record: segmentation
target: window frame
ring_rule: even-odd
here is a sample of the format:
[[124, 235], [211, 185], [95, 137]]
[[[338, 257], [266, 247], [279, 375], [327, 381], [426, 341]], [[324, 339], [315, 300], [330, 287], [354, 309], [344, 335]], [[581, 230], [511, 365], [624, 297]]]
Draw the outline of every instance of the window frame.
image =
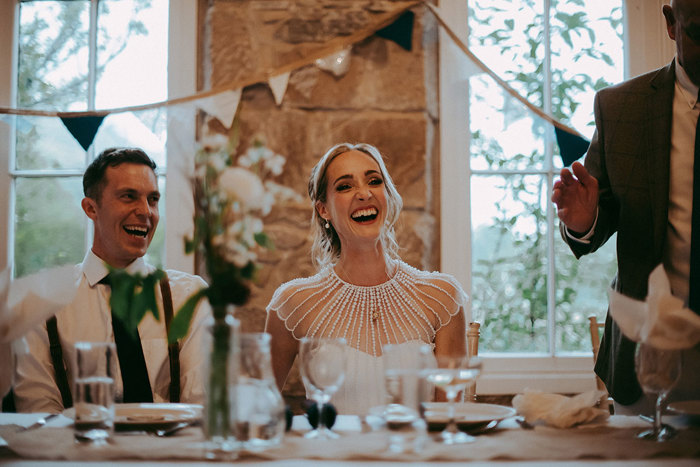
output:
[[[471, 277], [472, 255], [471, 209], [469, 201], [472, 172], [464, 148], [470, 148], [469, 122], [468, 107], [459, 103], [468, 102], [469, 92], [465, 68], [460, 65], [468, 60], [441, 28], [439, 35], [440, 177], [441, 216], [440, 220], [441, 270], [454, 275], [471, 297], [472, 283]], [[480, 353], [484, 361], [484, 368], [476, 390], [481, 394], [516, 394], [527, 388], [560, 393], [577, 393], [596, 388], [592, 356], [587, 353], [554, 353], [554, 327], [549, 325], [550, 349], [544, 354], [506, 353]], [[668, 38], [661, 10], [664, 0], [625, 0], [623, 4], [625, 63], [625, 79], [667, 64], [673, 56], [675, 50], [673, 42]], [[464, 43], [468, 43], [467, 17], [468, 13], [467, 1], [441, 0], [438, 4], [443, 17]], [[554, 241], [560, 241], [554, 206], [548, 203], [548, 250], [550, 258], [554, 258]], [[548, 322], [553, 323], [554, 261], [549, 261], [548, 277], [549, 287]], [[554, 180], [558, 177], [549, 156], [545, 168], [536, 172], [547, 178], [550, 192]], [[472, 321], [471, 302], [465, 311], [467, 320]], [[553, 141], [547, 143], [548, 157]]]
[[[194, 115], [183, 120], [181, 111], [178, 119], [168, 118], [168, 122], [166, 186], [166, 204], [160, 206], [161, 213], [165, 212], [166, 221], [164, 266], [194, 274], [194, 256], [185, 254], [183, 237], [193, 231], [193, 201], [187, 174], [191, 173], [194, 162]], [[196, 90], [197, 71], [198, 25], [198, 0], [169, 0], [168, 62], [167, 77], [169, 99], [194, 94]], [[0, 219], [4, 220], [5, 229], [0, 229], [0, 244], [4, 244], [6, 248], [0, 248], [0, 270], [7, 268], [13, 259], [14, 178], [18, 175], [26, 175], [24, 171], [15, 170], [13, 166], [14, 142], [10, 125], [0, 124], [0, 181]], [[11, 108], [16, 106], [17, 45], [19, 30], [19, 0], [0, 2], [0, 106]], [[31, 171], [33, 176], [81, 176], [83, 171], [67, 170]], [[92, 243], [91, 225], [87, 225], [85, 251]], [[181, 141], [174, 142], [171, 134], [180, 135]]]

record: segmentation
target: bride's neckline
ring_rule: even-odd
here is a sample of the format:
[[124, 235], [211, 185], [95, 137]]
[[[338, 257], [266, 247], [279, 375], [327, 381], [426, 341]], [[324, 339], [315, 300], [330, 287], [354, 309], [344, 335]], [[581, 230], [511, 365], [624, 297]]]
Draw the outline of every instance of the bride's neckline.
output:
[[392, 265], [393, 269], [393, 274], [389, 275], [387, 279], [379, 284], [371, 285], [366, 285], [368, 286], [354, 284], [343, 279], [339, 276], [335, 269], [336, 267], [335, 265], [330, 267], [330, 270], [333, 277], [344, 285], [350, 287], [360, 289], [375, 289], [384, 287], [388, 284], [394, 282], [402, 266], [402, 262], [398, 260], [394, 260]]

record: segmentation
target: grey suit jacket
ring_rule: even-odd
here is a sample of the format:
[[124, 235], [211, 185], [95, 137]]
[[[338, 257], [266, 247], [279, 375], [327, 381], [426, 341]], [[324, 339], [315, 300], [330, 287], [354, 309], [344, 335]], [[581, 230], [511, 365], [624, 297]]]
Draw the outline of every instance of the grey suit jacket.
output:
[[[617, 231], [617, 252], [618, 272], [612, 284], [616, 291], [643, 301], [647, 294], [648, 276], [655, 267], [662, 262], [668, 221], [670, 143], [676, 65], [672, 62], [665, 67], [599, 91], [595, 100], [595, 114], [596, 130], [584, 162], [585, 167], [599, 182], [599, 212], [596, 228], [589, 245], [576, 242], [563, 235], [576, 257], [595, 251]], [[613, 398], [623, 404], [632, 404], [642, 395], [634, 370], [634, 358], [635, 344], [623, 336], [618, 327], [608, 314], [595, 371], [601, 377]]]

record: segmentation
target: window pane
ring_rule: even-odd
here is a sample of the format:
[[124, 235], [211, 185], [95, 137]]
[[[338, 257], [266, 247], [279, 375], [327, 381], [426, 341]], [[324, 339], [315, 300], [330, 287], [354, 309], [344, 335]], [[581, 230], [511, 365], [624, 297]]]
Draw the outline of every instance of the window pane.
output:
[[557, 349], [563, 351], [591, 351], [588, 316], [596, 316], [599, 321], [604, 321], [608, 305], [608, 290], [616, 272], [616, 235], [610, 238], [605, 245], [592, 254], [586, 255], [577, 260], [557, 231], [555, 241], [556, 289], [556, 313]]
[[19, 277], [36, 272], [45, 267], [79, 263], [83, 258], [85, 251], [85, 239], [86, 218], [80, 206], [82, 195], [82, 183], [79, 177], [65, 178], [20, 178], [16, 179], [15, 228], [15, 275]]
[[98, 74], [96, 97], [96, 108], [120, 107], [157, 102], [167, 99], [168, 19], [168, 0], [102, 0], [99, 4], [99, 23], [97, 56]]
[[554, 116], [573, 127], [590, 139], [594, 131], [593, 106], [595, 91], [614, 83], [622, 81], [624, 68], [622, 28], [622, 0], [589, 0], [585, 2], [557, 2], [557, 7], [551, 12], [552, 68], [552, 105]]
[[79, 1], [33, 1], [20, 3], [19, 57], [17, 89], [18, 107], [23, 108], [33, 108], [47, 110], [87, 110], [87, 98], [89, 0]]
[[166, 165], [166, 152], [165, 148], [166, 142], [165, 119], [167, 110], [163, 109], [136, 112], [128, 112], [111, 114], [105, 118], [95, 138], [93, 145], [97, 154], [108, 147], [120, 147], [125, 146], [138, 147], [144, 150], [157, 164], [159, 173], [165, 173]]
[[482, 323], [482, 343], [485, 351], [513, 351], [546, 352], [548, 348], [547, 321], [547, 287], [546, 282], [547, 260], [547, 228], [545, 216], [545, 207], [549, 197], [545, 176], [473, 176], [471, 187], [473, 238], [472, 244], [473, 260], [472, 264], [473, 278], [472, 296], [474, 318]]
[[545, 134], [551, 126], [508, 94], [494, 81], [485, 74], [469, 79], [470, 98], [469, 117], [471, 132], [470, 165], [473, 170], [523, 170], [544, 169], [545, 152], [544, 148]]
[[17, 131], [16, 162], [16, 168], [22, 170], [69, 169], [81, 170], [85, 165], [86, 154], [83, 149], [58, 118], [52, 117], [38, 117], [22, 116], [22, 127]]

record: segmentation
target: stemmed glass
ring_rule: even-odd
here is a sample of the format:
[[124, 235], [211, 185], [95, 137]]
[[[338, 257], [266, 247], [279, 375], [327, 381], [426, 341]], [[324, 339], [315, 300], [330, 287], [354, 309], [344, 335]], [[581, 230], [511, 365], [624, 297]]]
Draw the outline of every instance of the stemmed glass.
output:
[[345, 362], [346, 340], [341, 338], [303, 338], [300, 342], [299, 352], [300, 364], [300, 372], [306, 387], [311, 390], [318, 407], [319, 421], [317, 428], [307, 433], [304, 437], [319, 439], [335, 439], [340, 436], [333, 432], [327, 427], [323, 415], [323, 407], [342, 384], [345, 374]]
[[670, 390], [675, 386], [679, 379], [681, 371], [681, 352], [677, 350], [665, 350], [656, 348], [641, 342], [637, 347], [635, 355], [635, 368], [638, 380], [645, 394], [650, 395], [655, 393], [656, 397], [653, 429], [642, 431], [636, 436], [639, 438], [660, 441], [665, 441], [675, 435], [675, 430], [667, 425], [662, 425], [661, 415]]
[[476, 438], [458, 430], [455, 418], [455, 405], [457, 397], [469, 385], [474, 383], [480, 372], [480, 367], [476, 364], [478, 359], [471, 360], [467, 355], [437, 355], [437, 361], [438, 367], [428, 370], [426, 378], [431, 383], [445, 391], [448, 404], [448, 424], [440, 434], [441, 439], [443, 444], [457, 444], [473, 442]]

